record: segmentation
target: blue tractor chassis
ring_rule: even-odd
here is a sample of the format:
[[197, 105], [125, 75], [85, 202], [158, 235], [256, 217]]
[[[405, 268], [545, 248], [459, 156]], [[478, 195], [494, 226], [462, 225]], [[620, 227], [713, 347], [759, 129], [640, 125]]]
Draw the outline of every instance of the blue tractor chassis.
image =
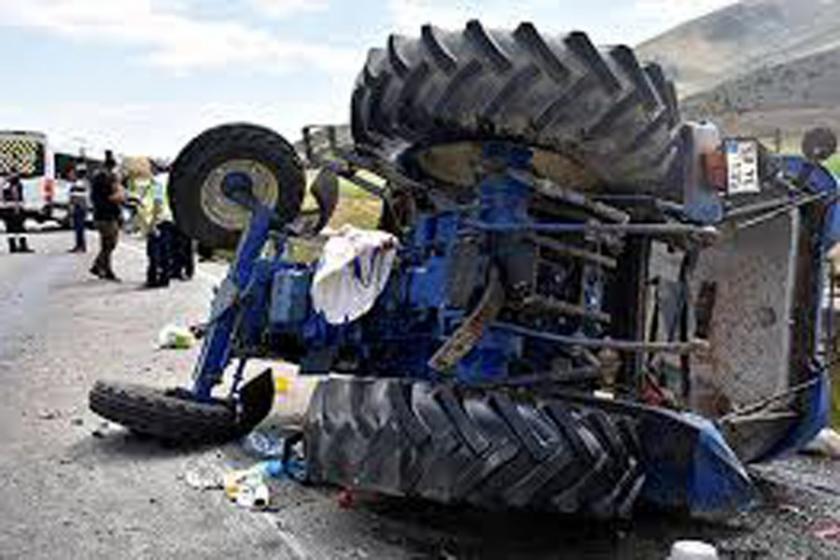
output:
[[[641, 497], [650, 504], [686, 509], [696, 514], [711, 514], [746, 508], [753, 500], [753, 486], [744, 468], [714, 423], [691, 413], [681, 413], [624, 400], [605, 400], [574, 392], [559, 393], [560, 397], [611, 413], [631, 414], [640, 419], [639, 439], [642, 445], [646, 480]], [[208, 401], [233, 358], [240, 360], [232, 387], [232, 396], [236, 398], [249, 347], [266, 327], [264, 323], [271, 282], [275, 273], [300, 266], [282, 260], [285, 233], [273, 231], [273, 212], [243, 196], [239, 196], [252, 210], [251, 221], [239, 244], [235, 260], [213, 303], [209, 327], [195, 372], [192, 393], [199, 401]], [[528, 218], [523, 202], [529, 186], [517, 177], [516, 170], [525, 168], [530, 158], [529, 150], [491, 143], [484, 148], [488, 158], [506, 157], [509, 172], [486, 179], [478, 188], [482, 194], [480, 208], [463, 210], [459, 216], [459, 232], [477, 230], [494, 235], [509, 235], [524, 232], [619, 232], [631, 236], [671, 235], [676, 236], [709, 234], [709, 229], [687, 224], [605, 224], [535, 223]], [[826, 412], [827, 379], [823, 366], [809, 372], [812, 383], [801, 392], [802, 409], [808, 411], [791, 433], [770, 455], [776, 456], [797, 448], [824, 424]], [[578, 335], [560, 336], [497, 323], [488, 325], [484, 336], [534, 336], [560, 343], [572, 342], [639, 352], [648, 348], [643, 341], [590, 339]], [[812, 189], [825, 194], [833, 193], [836, 187], [832, 177], [807, 169], [808, 163], [798, 158], [785, 158], [787, 169], [797, 174], [809, 173]], [[496, 366], [485, 370], [472, 368], [457, 373], [454, 381], [468, 385], [513, 382]], [[234, 176], [225, 180], [230, 194], [248, 193], [247, 178]], [[408, 373], [436, 381], [452, 381], [446, 374], [428, 370]], [[274, 258], [262, 258], [263, 250], [272, 237], [275, 242]], [[832, 213], [827, 238], [837, 233], [836, 218]], [[439, 297], [434, 293], [415, 292], [415, 297], [429, 299]], [[671, 350], [682, 351], [674, 344]]]

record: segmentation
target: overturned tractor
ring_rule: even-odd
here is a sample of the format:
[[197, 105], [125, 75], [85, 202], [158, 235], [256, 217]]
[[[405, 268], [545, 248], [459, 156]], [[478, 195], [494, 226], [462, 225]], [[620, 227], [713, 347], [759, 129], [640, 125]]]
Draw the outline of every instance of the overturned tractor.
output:
[[[309, 480], [398, 495], [497, 508], [529, 508], [606, 517], [627, 515], [638, 501], [700, 513], [731, 511], [750, 504], [753, 486], [743, 465], [795, 450], [823, 425], [828, 404], [821, 312], [824, 249], [833, 235], [836, 181], [818, 162], [835, 150], [833, 135], [821, 130], [806, 137], [805, 157], [772, 155], [751, 139], [721, 139], [714, 125], [681, 122], [674, 89], [656, 64], [642, 65], [627, 46], [599, 50], [580, 32], [561, 37], [543, 35], [527, 22], [513, 31], [488, 30], [475, 20], [456, 33], [425, 26], [418, 38], [391, 36], [385, 49], [372, 49], [352, 96], [352, 143], [329, 142], [326, 151], [308, 149], [309, 165], [320, 169], [311, 189], [318, 209], [301, 211], [306, 182], [303, 164], [291, 145], [271, 130], [241, 123], [206, 130], [184, 148], [173, 166], [170, 187], [171, 206], [182, 229], [205, 244], [237, 249], [235, 260], [213, 303], [204, 344], [190, 389], [161, 390], [100, 381], [89, 395], [92, 410], [135, 431], [170, 440], [222, 440], [246, 433], [268, 412], [273, 394], [269, 376], [241, 383], [249, 358], [279, 358], [299, 364], [301, 374], [324, 375], [309, 405], [304, 432]], [[320, 296], [319, 277], [331, 261], [297, 262], [287, 250], [296, 237], [319, 238], [339, 196], [339, 177], [382, 198], [381, 241], [366, 257], [346, 260], [345, 279], [362, 294], [343, 311]], [[213, 396], [230, 369], [229, 394]]]

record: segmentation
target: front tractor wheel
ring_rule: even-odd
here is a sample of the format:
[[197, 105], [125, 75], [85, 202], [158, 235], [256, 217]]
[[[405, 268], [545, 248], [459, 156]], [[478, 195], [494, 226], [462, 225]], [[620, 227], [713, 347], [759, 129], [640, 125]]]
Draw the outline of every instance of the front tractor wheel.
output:
[[235, 249], [240, 234], [249, 221], [249, 211], [226, 196], [222, 189], [225, 178], [234, 175], [246, 176], [256, 199], [276, 212], [282, 221], [292, 221], [299, 213], [305, 187], [305, 180], [302, 165], [292, 145], [272, 130], [251, 124], [228, 124], [209, 129], [192, 140], [179, 154], [172, 166], [169, 187], [169, 198], [175, 220], [181, 230], [207, 247], [218, 249]]
[[98, 381], [89, 393], [89, 406], [92, 411], [109, 420], [119, 424], [136, 433], [153, 437], [159, 440], [182, 443], [220, 442], [232, 439], [249, 431], [251, 426], [244, 427], [238, 424], [234, 408], [228, 401], [196, 402], [185, 391], [176, 389], [168, 390], [147, 387], [135, 384], [106, 382]]

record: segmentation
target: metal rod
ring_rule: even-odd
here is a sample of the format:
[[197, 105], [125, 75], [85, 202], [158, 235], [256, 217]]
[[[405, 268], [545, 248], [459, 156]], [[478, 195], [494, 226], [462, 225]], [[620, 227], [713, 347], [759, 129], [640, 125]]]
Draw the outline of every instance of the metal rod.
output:
[[534, 308], [534, 307], [556, 312], [561, 314], [588, 318], [594, 320], [604, 323], [610, 323], [611, 319], [610, 315], [601, 311], [589, 309], [583, 306], [565, 301], [548, 297], [537, 295], [524, 298], [522, 305], [527, 308]]
[[817, 377], [804, 383], [795, 386], [791, 388], [742, 407], [721, 417], [718, 421], [725, 422], [732, 418], [759, 411], [774, 402], [793, 396], [810, 388], [819, 382], [819, 378]]
[[[736, 208], [730, 211], [725, 213], [724, 219], [730, 219], [748, 215], [766, 210], [776, 209], [777, 207], [790, 205], [792, 201], [790, 197], [781, 197]], [[824, 194], [819, 195], [824, 197]]]
[[376, 184], [371, 181], [369, 181], [354, 174], [348, 177], [343, 177], [348, 181], [368, 192], [378, 197], [382, 198], [388, 190]]
[[694, 235], [716, 239], [719, 235], [718, 229], [711, 226], [696, 226], [688, 224], [651, 224], [647, 223], [621, 224], [605, 224], [591, 223], [587, 224], [575, 223], [518, 223], [496, 224], [473, 220], [467, 220], [466, 225], [487, 231], [504, 232], [529, 231], [552, 233], [612, 233], [634, 235]]
[[823, 193], [794, 202], [778, 207], [766, 213], [745, 221], [736, 224], [736, 230], [743, 230], [764, 223], [799, 207], [824, 198], [829, 198]]
[[582, 208], [611, 221], [623, 224], [629, 222], [630, 218], [629, 214], [608, 205], [590, 199], [579, 192], [561, 186], [551, 181], [531, 177], [528, 182], [532, 184], [536, 192], [548, 198], [556, 200]]
[[577, 247], [565, 244], [549, 237], [536, 235], [532, 235], [531, 240], [540, 247], [544, 247], [554, 252], [567, 257], [576, 258], [589, 261], [611, 269], [615, 269], [617, 265], [616, 259]]
[[685, 342], [652, 342], [631, 340], [609, 339], [596, 339], [576, 336], [560, 335], [536, 330], [508, 323], [497, 322], [493, 323], [492, 327], [506, 330], [513, 333], [542, 339], [554, 342], [590, 348], [607, 348], [625, 352], [657, 352], [677, 354], [688, 354], [697, 352], [709, 350], [709, 343], [704, 340], [697, 340]]
[[355, 152], [339, 149], [336, 152], [339, 157], [352, 165], [365, 169], [395, 184], [404, 186], [417, 192], [428, 192], [430, 187], [422, 183], [409, 178], [399, 171], [396, 167], [377, 158], [373, 158], [367, 157]]

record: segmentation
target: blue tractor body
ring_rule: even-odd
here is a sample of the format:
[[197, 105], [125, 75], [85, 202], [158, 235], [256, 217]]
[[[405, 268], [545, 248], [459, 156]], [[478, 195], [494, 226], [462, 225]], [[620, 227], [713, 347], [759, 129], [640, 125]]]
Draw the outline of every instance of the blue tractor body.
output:
[[[599, 267], [584, 260], [559, 273], [539, 275], [539, 253], [523, 240], [532, 235], [558, 233], [586, 236], [617, 232], [629, 236], [700, 236], [708, 234], [710, 224], [698, 225], [686, 221], [669, 224], [610, 224], [568, 220], [560, 222], [542, 220], [528, 210], [535, 190], [523, 173], [529, 162], [529, 151], [513, 145], [488, 144], [484, 149], [487, 159], [506, 161], [502, 170], [485, 178], [477, 188], [477, 202], [419, 216], [401, 239], [396, 266], [372, 310], [358, 320], [337, 325], [328, 323], [312, 306], [309, 294], [317, 263], [299, 263], [284, 259], [288, 232], [272, 228], [273, 211], [257, 204], [227, 277], [216, 298], [202, 354], [195, 373], [194, 396], [207, 400], [231, 361], [270, 356], [300, 364], [301, 374], [341, 373], [374, 377], [397, 377], [470, 387], [506, 386], [530, 387], [553, 380], [566, 383], [566, 389], [557, 393], [572, 401], [579, 400], [606, 410], [620, 410], [642, 419], [639, 434], [645, 457], [646, 481], [641, 494], [649, 503], [687, 509], [695, 513], [714, 513], [748, 507], [754, 494], [748, 474], [716, 424], [693, 413], [641, 405], [628, 393], [607, 401], [589, 396], [599, 376], [568, 352], [577, 343], [586, 348], [613, 347], [634, 352], [655, 349], [687, 353], [693, 350], [689, 342], [646, 346], [644, 341], [605, 338], [607, 321], [598, 320], [609, 311], [606, 295], [608, 278]], [[577, 302], [573, 317], [559, 315], [542, 321], [543, 328], [517, 326], [517, 316], [495, 316], [477, 326], [482, 332], [471, 349], [445, 369], [433, 368], [433, 356], [469, 317], [494, 266], [509, 278], [515, 275], [540, 284], [539, 291]], [[815, 365], [806, 388], [801, 393], [803, 416], [762, 460], [796, 450], [826, 423], [827, 378], [824, 367]], [[810, 177], [803, 189], [807, 195], [835, 196], [836, 184], [830, 174], [800, 158], [786, 157], [781, 160], [787, 174]], [[831, 217], [813, 243], [821, 247], [839, 232]], [[574, 362], [564, 372], [549, 374], [559, 361]], [[822, 282], [813, 284], [815, 295], [823, 290]], [[264, 256], [268, 245], [273, 256]]]
[[[473, 20], [459, 33], [425, 26], [419, 39], [392, 36], [386, 50], [373, 49], [352, 96], [352, 146], [336, 147], [336, 130], [328, 128], [329, 154], [320, 158], [311, 147], [312, 129], [304, 129], [308, 164], [321, 170], [310, 189], [320, 209], [300, 212], [305, 189], [303, 166], [291, 145], [274, 132], [251, 125], [227, 125], [208, 130], [188, 144], [174, 163], [169, 193], [176, 221], [186, 233], [208, 244], [229, 247], [238, 240], [235, 258], [215, 297], [191, 388], [150, 397], [140, 390], [99, 383], [91, 392], [91, 408], [129, 428], [165, 438], [235, 437], [253, 428], [272, 406], [270, 373], [243, 384], [249, 358], [274, 358], [296, 363], [301, 375], [324, 375], [308, 408], [304, 430], [310, 480], [393, 494], [493, 508], [530, 508], [607, 517], [628, 515], [636, 501], [708, 515], [746, 509], [756, 496], [745, 465], [795, 452], [826, 423], [831, 323], [823, 319], [825, 251], [840, 235], [836, 179], [818, 163], [836, 150], [836, 139], [826, 130], [805, 137], [804, 157], [772, 155], [750, 138], [722, 140], [713, 124], [681, 123], [674, 89], [656, 64], [642, 66], [627, 46], [598, 50], [582, 32], [560, 38], [541, 36], [529, 22], [512, 31], [487, 30]], [[382, 226], [397, 242], [393, 268], [368, 311], [348, 321], [329, 321], [313, 302], [313, 284], [323, 263], [291, 259], [294, 237], [317, 237], [335, 209], [339, 176], [383, 199]], [[358, 285], [370, 283], [371, 264], [356, 258], [344, 272]], [[212, 395], [229, 369], [234, 372], [226, 400]], [[386, 184], [374, 182], [359, 169], [378, 175]]]

